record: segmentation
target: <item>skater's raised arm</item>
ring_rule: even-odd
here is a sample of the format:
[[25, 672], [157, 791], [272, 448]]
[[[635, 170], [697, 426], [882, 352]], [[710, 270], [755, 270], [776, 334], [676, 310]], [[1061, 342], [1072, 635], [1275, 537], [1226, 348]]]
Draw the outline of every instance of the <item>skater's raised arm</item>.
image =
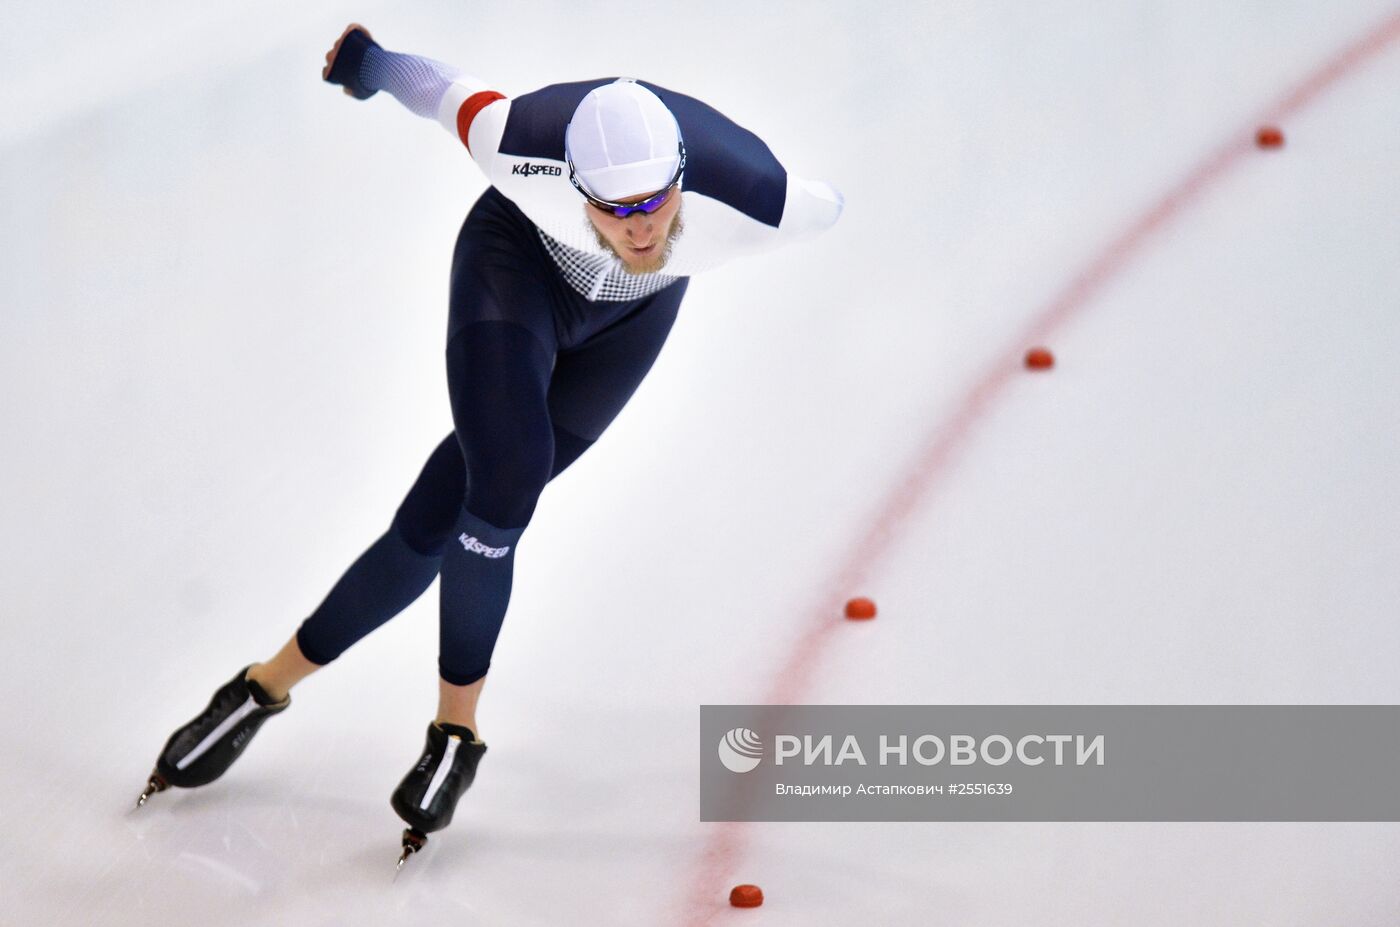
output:
[[359, 99], [366, 99], [383, 89], [416, 115], [436, 119], [465, 145], [489, 177], [491, 165], [488, 160], [494, 155], [504, 122], [504, 114], [481, 115], [491, 104], [507, 99], [484, 82], [450, 65], [420, 56], [387, 51], [378, 44], [361, 25], [350, 24], [326, 56], [323, 79], [344, 88], [345, 93]]

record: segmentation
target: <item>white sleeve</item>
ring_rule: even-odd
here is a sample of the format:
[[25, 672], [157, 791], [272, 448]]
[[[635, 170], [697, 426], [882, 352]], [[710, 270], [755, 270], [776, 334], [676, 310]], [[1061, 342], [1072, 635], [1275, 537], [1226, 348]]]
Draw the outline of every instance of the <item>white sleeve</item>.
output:
[[845, 198], [837, 189], [825, 182], [806, 180], [788, 173], [784, 211], [779, 227], [779, 238], [784, 243], [806, 239], [829, 228], [840, 218]]

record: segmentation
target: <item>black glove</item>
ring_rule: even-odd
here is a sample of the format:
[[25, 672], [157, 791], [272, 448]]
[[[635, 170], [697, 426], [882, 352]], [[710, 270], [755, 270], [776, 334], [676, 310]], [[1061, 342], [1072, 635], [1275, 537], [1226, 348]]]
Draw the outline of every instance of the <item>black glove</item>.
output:
[[327, 64], [323, 71], [323, 79], [330, 83], [344, 87], [347, 93], [362, 101], [376, 94], [377, 90], [368, 88], [360, 82], [360, 72], [362, 61], [369, 47], [380, 48], [365, 29], [357, 24], [351, 24], [345, 31], [327, 55]]

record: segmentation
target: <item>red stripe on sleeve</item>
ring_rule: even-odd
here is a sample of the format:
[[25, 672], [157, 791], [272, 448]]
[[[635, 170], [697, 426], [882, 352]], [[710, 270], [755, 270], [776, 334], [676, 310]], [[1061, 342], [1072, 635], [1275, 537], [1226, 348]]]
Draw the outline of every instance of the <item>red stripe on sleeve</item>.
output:
[[469, 132], [470, 127], [477, 114], [488, 105], [500, 99], [505, 99], [504, 95], [495, 91], [481, 91], [467, 98], [460, 106], [457, 115], [456, 124], [459, 137], [470, 153]]

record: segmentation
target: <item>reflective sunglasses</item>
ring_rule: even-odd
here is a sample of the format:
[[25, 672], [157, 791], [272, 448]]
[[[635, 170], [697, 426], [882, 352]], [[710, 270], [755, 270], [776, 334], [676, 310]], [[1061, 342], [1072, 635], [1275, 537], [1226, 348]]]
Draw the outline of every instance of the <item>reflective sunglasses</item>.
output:
[[678, 146], [680, 160], [674, 176], [668, 184], [658, 192], [639, 202], [633, 203], [622, 203], [600, 199], [586, 190], [577, 176], [577, 172], [570, 156], [566, 153], [570, 182], [585, 198], [593, 207], [619, 218], [625, 218], [637, 212], [648, 214], [654, 213], [664, 205], [673, 189], [681, 182], [686, 162], [686, 150], [682, 139]]

